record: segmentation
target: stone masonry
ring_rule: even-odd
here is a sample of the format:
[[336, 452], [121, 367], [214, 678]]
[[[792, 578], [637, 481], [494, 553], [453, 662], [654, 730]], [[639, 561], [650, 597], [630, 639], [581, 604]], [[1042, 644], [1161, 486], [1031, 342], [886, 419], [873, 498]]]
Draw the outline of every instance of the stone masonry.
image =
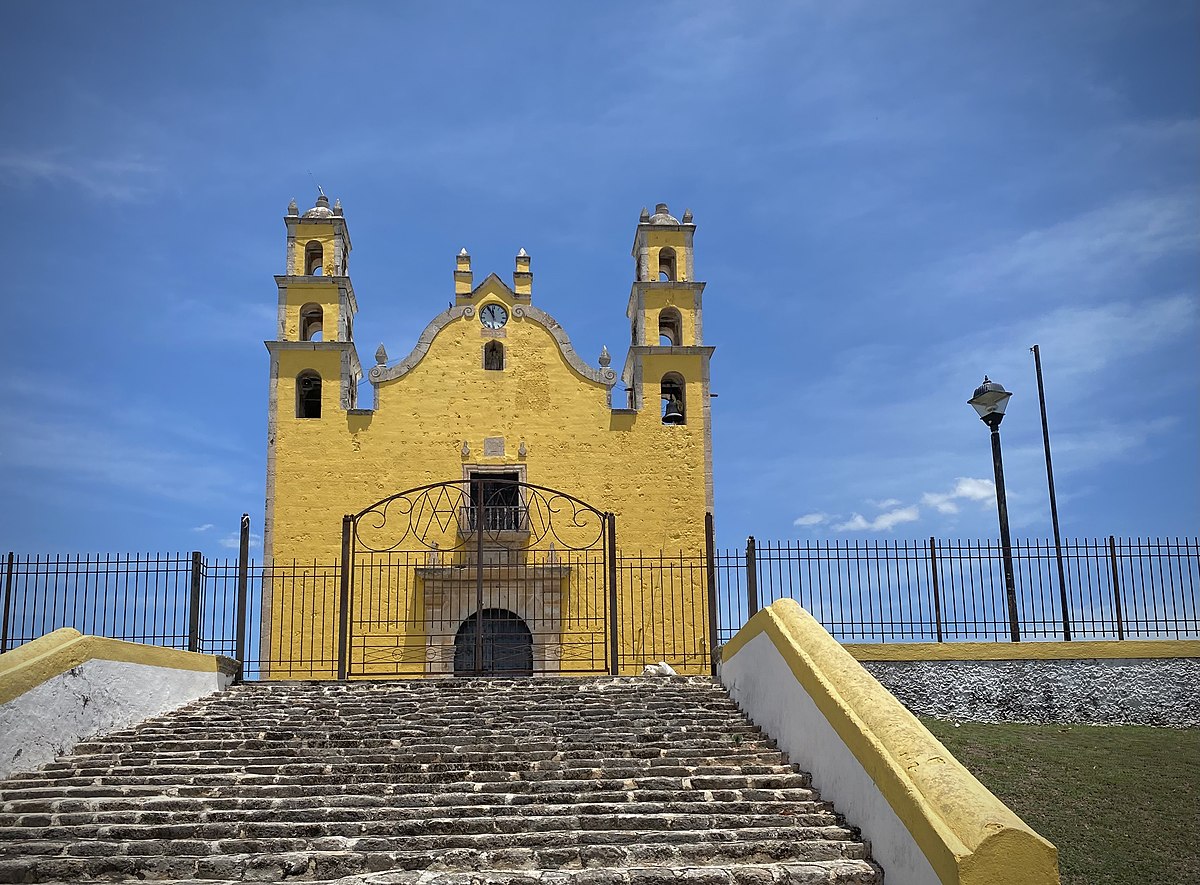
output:
[[720, 685], [702, 677], [604, 679], [444, 679], [381, 683], [249, 683], [88, 744], [35, 772], [0, 783], [0, 882], [267, 881], [339, 882], [343, 885], [531, 885], [536, 881], [562, 885], [749, 885], [883, 882], [867, 846], [756, 728], [746, 721]]

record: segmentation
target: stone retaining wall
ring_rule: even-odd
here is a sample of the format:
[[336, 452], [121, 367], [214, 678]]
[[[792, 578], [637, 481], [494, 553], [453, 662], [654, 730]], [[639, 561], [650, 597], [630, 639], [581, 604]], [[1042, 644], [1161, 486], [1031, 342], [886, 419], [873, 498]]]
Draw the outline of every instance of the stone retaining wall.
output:
[[1128, 724], [1179, 727], [1200, 727], [1200, 658], [1098, 659], [1006, 660], [949, 660], [861, 661], [864, 667], [915, 714], [968, 721], [997, 722]]

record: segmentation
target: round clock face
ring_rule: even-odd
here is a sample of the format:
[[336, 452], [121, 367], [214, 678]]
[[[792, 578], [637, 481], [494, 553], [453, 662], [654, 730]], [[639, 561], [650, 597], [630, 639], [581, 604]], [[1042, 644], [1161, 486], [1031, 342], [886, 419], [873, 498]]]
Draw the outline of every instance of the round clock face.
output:
[[492, 303], [485, 306], [480, 310], [480, 317], [481, 321], [484, 326], [491, 329], [498, 329], [504, 326], [508, 319], [508, 314], [504, 307], [499, 304]]

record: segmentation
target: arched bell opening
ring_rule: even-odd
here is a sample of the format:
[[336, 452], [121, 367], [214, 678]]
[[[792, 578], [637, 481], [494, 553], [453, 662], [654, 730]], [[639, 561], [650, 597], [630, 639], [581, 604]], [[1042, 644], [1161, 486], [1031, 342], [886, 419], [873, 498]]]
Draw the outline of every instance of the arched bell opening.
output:
[[670, 247], [663, 247], [659, 252], [659, 268], [658, 281], [676, 281], [677, 277], [676, 270], [677, 266], [676, 259], [676, 252]]
[[305, 247], [305, 275], [323, 275], [324, 271], [323, 266], [323, 247], [320, 242], [315, 240], [307, 243]]
[[298, 375], [296, 381], [296, 418], [321, 418], [321, 411], [322, 379], [318, 373], [312, 370], [305, 370]]
[[682, 344], [682, 318], [678, 310], [672, 307], [668, 307], [659, 312], [659, 346], [677, 346]]
[[[525, 677], [533, 675], [533, 641], [531, 632], [522, 618], [506, 609], [484, 609], [480, 617], [473, 613], [464, 620], [456, 632], [454, 643], [454, 676], [480, 676]], [[478, 674], [475, 667], [476, 632], [482, 621], [482, 640]]]
[[663, 377], [661, 384], [662, 414], [662, 423], [670, 425], [686, 425], [685, 384], [683, 378], [676, 373], [669, 373]]
[[300, 312], [300, 341], [323, 341], [323, 310], [321, 305], [311, 303], [303, 306]]

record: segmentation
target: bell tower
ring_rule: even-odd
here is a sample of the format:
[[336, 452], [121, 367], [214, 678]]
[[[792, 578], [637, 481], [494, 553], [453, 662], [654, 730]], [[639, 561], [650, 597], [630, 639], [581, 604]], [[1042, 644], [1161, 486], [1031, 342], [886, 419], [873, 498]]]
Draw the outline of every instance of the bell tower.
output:
[[277, 452], [283, 447], [288, 451], [322, 450], [322, 435], [331, 422], [357, 409], [357, 394], [363, 373], [354, 341], [353, 324], [358, 307], [347, 267], [352, 244], [339, 200], [332, 208], [326, 195], [321, 190], [313, 207], [301, 214], [294, 199], [289, 205], [284, 220], [287, 231], [284, 274], [274, 276], [278, 291], [277, 338], [265, 342], [270, 358], [268, 437], [267, 515], [264, 525], [264, 551], [271, 556], [274, 518]]
[[652, 216], [646, 208], [641, 211], [632, 250], [636, 270], [627, 308], [631, 331], [631, 345], [622, 376], [629, 392], [629, 409], [636, 411], [640, 420], [660, 422], [668, 434], [696, 434], [703, 443], [706, 463], [708, 506], [712, 510], [712, 491], [709, 365], [714, 349], [703, 344], [702, 299], [705, 283], [695, 281], [693, 242], [696, 227], [690, 210], [685, 210], [681, 220], [671, 215], [666, 203], [658, 203]]

